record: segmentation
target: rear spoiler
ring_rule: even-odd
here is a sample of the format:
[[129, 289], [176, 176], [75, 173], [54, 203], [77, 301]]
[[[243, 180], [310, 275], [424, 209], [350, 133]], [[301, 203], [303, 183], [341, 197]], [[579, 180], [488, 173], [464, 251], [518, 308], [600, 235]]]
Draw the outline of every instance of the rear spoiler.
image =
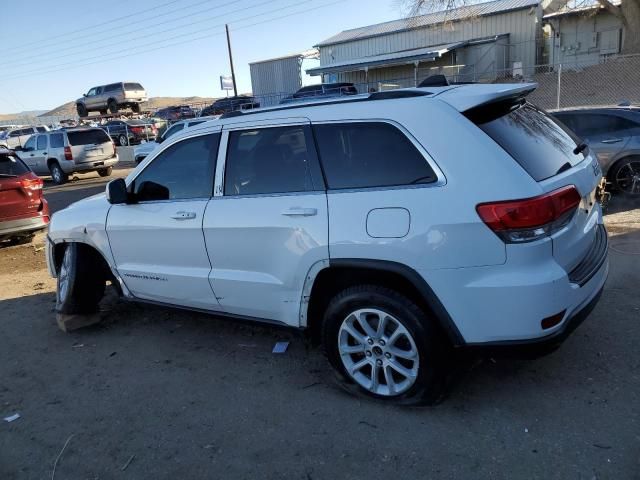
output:
[[508, 100], [515, 100], [522, 99], [538, 87], [538, 83], [519, 83], [517, 84], [479, 84], [459, 86], [451, 88], [435, 95], [439, 99], [449, 104], [457, 110], [462, 113], [474, 108], [483, 106]]

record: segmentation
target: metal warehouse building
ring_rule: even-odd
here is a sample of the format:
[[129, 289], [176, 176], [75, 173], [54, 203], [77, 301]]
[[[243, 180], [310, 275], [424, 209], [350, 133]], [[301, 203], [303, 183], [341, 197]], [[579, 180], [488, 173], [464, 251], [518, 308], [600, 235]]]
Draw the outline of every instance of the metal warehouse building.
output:
[[442, 12], [438, 12], [344, 31], [319, 43], [320, 66], [305, 70], [310, 75], [321, 75], [323, 82], [353, 82], [361, 92], [373, 88], [380, 89], [415, 86], [426, 77], [435, 74], [443, 74], [455, 81], [491, 81], [503, 75], [518, 75], [540, 62], [541, 56], [542, 8], [537, 0], [499, 0]]

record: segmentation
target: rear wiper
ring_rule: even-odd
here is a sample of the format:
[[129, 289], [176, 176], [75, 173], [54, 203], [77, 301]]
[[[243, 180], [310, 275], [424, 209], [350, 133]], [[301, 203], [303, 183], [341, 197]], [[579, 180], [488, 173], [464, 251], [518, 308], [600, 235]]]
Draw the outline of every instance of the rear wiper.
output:
[[573, 154], [576, 155], [580, 154], [582, 152], [586, 149], [588, 148], [588, 144], [584, 142], [583, 142], [579, 144], [578, 144], [576, 148], [573, 150]]

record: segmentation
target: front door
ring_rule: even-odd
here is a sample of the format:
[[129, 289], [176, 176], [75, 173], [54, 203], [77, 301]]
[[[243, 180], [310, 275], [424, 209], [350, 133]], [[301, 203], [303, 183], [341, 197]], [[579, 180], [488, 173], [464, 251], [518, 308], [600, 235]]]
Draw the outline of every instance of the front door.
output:
[[219, 171], [216, 178], [216, 195], [207, 208], [203, 225], [206, 243], [213, 267], [210, 279], [222, 308], [228, 313], [273, 320], [295, 326], [299, 325], [299, 311], [304, 283], [309, 271], [314, 264], [328, 259], [328, 226], [326, 194], [308, 122], [301, 120], [293, 123], [265, 124], [260, 127], [236, 127], [224, 132], [219, 157]]
[[220, 136], [219, 132], [188, 137], [166, 147], [134, 178], [129, 183], [128, 188], [137, 203], [114, 205], [110, 208], [107, 219], [107, 233], [118, 272], [127, 287], [137, 298], [190, 307], [218, 310], [219, 306], [208, 279], [211, 267], [204, 240], [202, 224], [206, 208], [213, 191], [215, 164]]
[[29, 167], [29, 168], [35, 172], [37, 167], [36, 158], [36, 136], [32, 136], [25, 144], [22, 148], [22, 150], [18, 155]]
[[37, 136], [36, 141], [36, 145], [33, 158], [34, 164], [32, 169], [35, 173], [39, 175], [48, 174], [46, 167], [46, 161], [48, 157], [49, 147], [48, 141], [48, 137], [45, 133]]

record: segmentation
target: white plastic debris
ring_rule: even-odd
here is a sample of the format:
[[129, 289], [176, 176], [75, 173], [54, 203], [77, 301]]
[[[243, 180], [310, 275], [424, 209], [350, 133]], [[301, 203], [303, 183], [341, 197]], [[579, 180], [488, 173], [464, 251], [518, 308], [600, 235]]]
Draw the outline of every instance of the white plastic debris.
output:
[[277, 342], [274, 347], [272, 353], [277, 354], [285, 353], [289, 345], [289, 342]]
[[16, 413], [12, 415], [4, 418], [5, 421], [10, 423], [20, 418], [21, 417], [19, 413]]

